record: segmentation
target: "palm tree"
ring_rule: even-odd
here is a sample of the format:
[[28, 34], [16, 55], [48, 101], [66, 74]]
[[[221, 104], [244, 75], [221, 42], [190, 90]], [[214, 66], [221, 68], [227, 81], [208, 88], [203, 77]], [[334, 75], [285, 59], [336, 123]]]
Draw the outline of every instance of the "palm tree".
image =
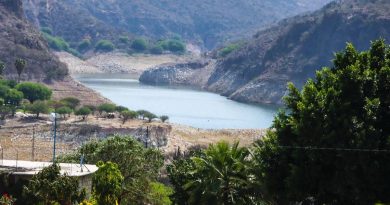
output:
[[5, 66], [4, 61], [3, 63], [0, 59], [0, 76], [2, 76], [4, 72], [5, 68]]
[[25, 68], [26, 64], [26, 61], [23, 59], [17, 59], [15, 62], [15, 67], [17, 71], [18, 77], [18, 84], [20, 81], [20, 77]]
[[248, 193], [248, 188], [251, 180], [248, 174], [249, 152], [247, 148], [243, 147], [239, 147], [238, 141], [231, 146], [226, 142], [220, 142], [215, 145], [210, 145], [209, 148], [205, 151], [205, 155], [201, 155], [200, 157], [193, 157], [192, 160], [195, 165], [195, 169], [191, 172], [193, 179], [183, 186], [190, 196], [190, 204], [251, 204], [251, 198]]

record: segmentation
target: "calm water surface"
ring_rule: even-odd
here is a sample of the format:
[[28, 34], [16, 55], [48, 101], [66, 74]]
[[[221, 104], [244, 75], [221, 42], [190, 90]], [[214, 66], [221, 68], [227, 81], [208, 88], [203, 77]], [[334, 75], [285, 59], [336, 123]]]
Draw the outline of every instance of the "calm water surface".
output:
[[151, 86], [142, 84], [137, 80], [131, 78], [134, 76], [126, 75], [120, 75], [95, 74], [91, 75], [80, 75], [75, 78], [85, 85], [97, 91], [117, 104], [125, 106], [133, 110], [138, 110], [142, 109], [150, 111], [158, 115], [168, 115], [170, 118], [170, 122], [192, 126], [197, 128], [214, 129], [235, 128], [233, 129], [256, 128], [267, 128], [272, 124], [273, 117], [277, 110], [277, 107], [265, 105], [263, 106], [240, 103], [230, 100], [225, 97], [213, 93], [180, 87], [162, 86]]

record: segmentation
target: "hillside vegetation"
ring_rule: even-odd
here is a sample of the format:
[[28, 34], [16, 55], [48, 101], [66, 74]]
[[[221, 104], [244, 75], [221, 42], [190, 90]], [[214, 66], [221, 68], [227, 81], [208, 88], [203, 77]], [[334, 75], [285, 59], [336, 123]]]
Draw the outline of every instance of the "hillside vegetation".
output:
[[316, 70], [324, 66], [330, 66], [334, 53], [342, 48], [347, 41], [354, 44], [358, 50], [367, 49], [370, 41], [381, 37], [390, 41], [390, 1], [384, 0], [345, 0], [332, 3], [322, 9], [309, 15], [299, 16], [285, 20], [273, 27], [257, 33], [253, 38], [218, 62], [215, 70], [209, 79], [206, 87], [210, 90], [220, 93], [239, 101], [252, 102], [279, 103], [286, 90], [287, 82], [292, 81], [299, 87], [309, 78], [314, 76]]
[[198, 0], [194, 1], [190, 0], [137, 0], [133, 1], [123, 0], [116, 0], [110, 1], [100, 0], [24, 0], [27, 17], [35, 24], [40, 27], [50, 27], [54, 34], [63, 38], [71, 43], [77, 43], [88, 37], [95, 41], [107, 39], [119, 44], [120, 42], [119, 36], [125, 36], [131, 39], [135, 36], [145, 36], [154, 39], [166, 39], [180, 36], [187, 41], [209, 48], [213, 48], [219, 43], [229, 39], [251, 35], [258, 28], [286, 17], [318, 8], [331, 0], [267, 0], [263, 1], [251, 0], [238, 1], [234, 0]]
[[16, 59], [20, 58], [26, 60], [26, 68], [21, 77], [26, 80], [39, 80], [60, 79], [67, 75], [68, 71], [65, 65], [59, 62], [58, 58], [49, 52], [48, 46], [41, 34], [32, 26], [28, 22], [23, 16], [22, 3], [20, 0], [0, 0], [0, 60], [5, 63], [5, 69], [4, 73], [8, 78], [17, 79], [17, 74], [14, 63]]

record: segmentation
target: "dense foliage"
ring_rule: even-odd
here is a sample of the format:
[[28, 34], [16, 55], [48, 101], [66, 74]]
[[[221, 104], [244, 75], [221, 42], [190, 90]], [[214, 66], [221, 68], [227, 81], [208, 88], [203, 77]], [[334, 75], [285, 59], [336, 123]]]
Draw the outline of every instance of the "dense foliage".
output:
[[73, 178], [66, 175], [61, 175], [59, 165], [53, 164], [39, 172], [38, 174], [34, 175], [27, 185], [23, 188], [23, 198], [18, 200], [18, 203], [35, 205], [40, 204], [49, 205], [57, 203], [60, 204], [69, 205], [82, 200], [85, 196], [85, 192], [83, 191], [80, 192], [78, 182], [76, 178]]
[[98, 171], [94, 173], [93, 180], [93, 190], [95, 194], [97, 203], [99, 205], [106, 205], [115, 204], [118, 200], [119, 195], [120, 197], [122, 185], [124, 179], [119, 169], [117, 164], [110, 162], [103, 163], [105, 162], [101, 161], [97, 163]]
[[123, 203], [147, 201], [151, 200], [151, 183], [156, 181], [163, 163], [163, 157], [161, 152], [150, 148], [146, 148], [132, 137], [128, 136], [114, 136], [101, 141], [93, 142], [86, 144], [80, 149], [76, 153], [65, 156], [62, 157], [62, 161], [78, 162], [82, 154], [85, 154], [85, 163], [95, 164], [100, 161], [107, 162], [112, 162], [117, 164], [124, 179], [122, 188], [118, 197], [119, 203]]
[[390, 170], [388, 163], [390, 157], [387, 153], [375, 150], [390, 150], [390, 50], [383, 40], [373, 42], [370, 51], [358, 53], [350, 43], [344, 51], [336, 54], [333, 69], [325, 68], [317, 73], [315, 80], [308, 80], [301, 93], [293, 85], [289, 85], [289, 94], [285, 99], [288, 112], [281, 112], [275, 119], [273, 127], [264, 141], [258, 142], [255, 150], [258, 168], [257, 178], [263, 182], [270, 201], [281, 204], [293, 201], [299, 202], [308, 201], [317, 204], [373, 204], [378, 201], [389, 202], [390, 178], [388, 174]]
[[107, 52], [113, 51], [115, 48], [114, 44], [111, 41], [107, 40], [101, 40], [96, 43], [95, 48], [96, 51]]

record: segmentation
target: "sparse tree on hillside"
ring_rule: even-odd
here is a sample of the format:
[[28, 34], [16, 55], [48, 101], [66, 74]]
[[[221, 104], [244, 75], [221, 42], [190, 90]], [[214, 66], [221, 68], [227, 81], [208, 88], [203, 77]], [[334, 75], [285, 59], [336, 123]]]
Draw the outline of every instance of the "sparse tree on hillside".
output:
[[73, 110], [71, 108], [64, 106], [59, 108], [58, 108], [56, 112], [62, 116], [62, 118], [66, 118], [66, 114], [67, 115], [69, 116], [72, 112]]
[[144, 114], [144, 117], [147, 118], [147, 119], [149, 123], [153, 121], [151, 120], [158, 118], [155, 114], [148, 112]]
[[161, 118], [160, 119], [163, 123], [167, 121], [168, 119], [169, 121], [169, 117], [167, 115], [163, 115], [159, 117]]
[[69, 107], [74, 110], [80, 105], [80, 100], [74, 97], [66, 97], [68, 98], [63, 98], [61, 101], [64, 105]]
[[39, 118], [40, 114], [47, 114], [49, 111], [49, 107], [46, 102], [38, 100], [39, 101], [36, 101], [28, 106], [28, 111], [36, 115], [36, 118]]
[[17, 59], [15, 62], [15, 66], [18, 76], [18, 81], [17, 81], [19, 84], [20, 80], [21, 75], [25, 68], [27, 63], [26, 62], [24, 59]]
[[110, 113], [115, 112], [116, 106], [117, 105], [109, 103], [105, 103], [100, 105], [99, 105], [97, 109], [98, 109], [100, 115], [102, 115], [103, 112], [108, 113]]
[[138, 117], [138, 113], [134, 111], [124, 110], [126, 111], [122, 111], [121, 114], [122, 118], [122, 122], [123, 124], [130, 119], [134, 119]]
[[89, 117], [87, 116], [91, 114], [91, 110], [87, 107], [83, 107], [79, 109], [74, 113], [78, 116], [82, 116], [82, 120], [86, 120], [87, 117]]

